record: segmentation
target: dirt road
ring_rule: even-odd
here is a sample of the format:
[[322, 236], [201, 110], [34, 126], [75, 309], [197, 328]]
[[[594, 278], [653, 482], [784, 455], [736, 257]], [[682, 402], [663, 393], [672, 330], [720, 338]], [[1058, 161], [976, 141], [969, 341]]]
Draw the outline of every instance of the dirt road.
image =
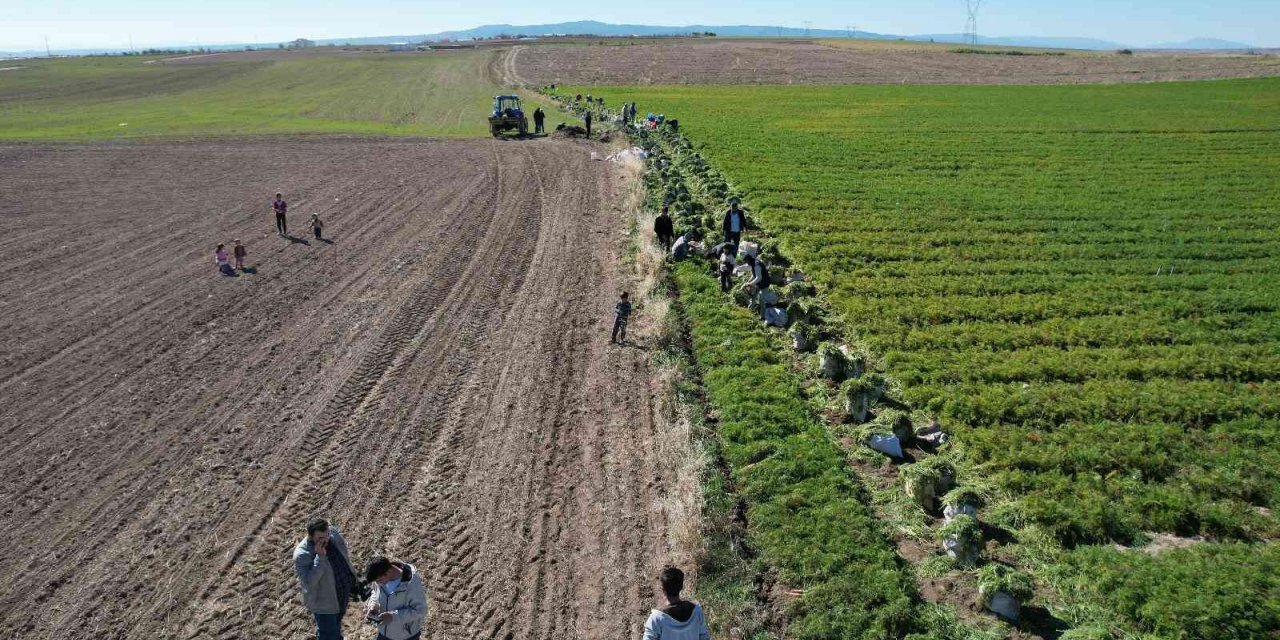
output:
[[[608, 345], [609, 313], [618, 287], [620, 178], [607, 163], [591, 162], [587, 145], [566, 141], [365, 141], [318, 138], [89, 146], [0, 146], [0, 215], [7, 228], [0, 245], [0, 434], [0, 638], [306, 638], [312, 627], [299, 602], [288, 558], [309, 516], [328, 516], [347, 536], [357, 565], [379, 551], [417, 564], [426, 580], [430, 606], [427, 638], [618, 638], [634, 634], [652, 602], [651, 577], [668, 555], [661, 501], [666, 485], [654, 460], [653, 386], [642, 349]], [[212, 266], [213, 244], [244, 240], [256, 273], [224, 278]], [[268, 203], [278, 189], [289, 199], [292, 240], [275, 237]], [[304, 221], [319, 212], [333, 244], [313, 240]], [[373, 638], [351, 615], [347, 638]]]

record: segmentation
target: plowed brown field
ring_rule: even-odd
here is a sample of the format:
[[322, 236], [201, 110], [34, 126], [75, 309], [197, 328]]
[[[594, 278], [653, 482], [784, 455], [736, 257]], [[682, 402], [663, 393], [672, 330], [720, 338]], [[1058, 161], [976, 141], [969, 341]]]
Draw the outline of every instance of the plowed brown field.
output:
[[[0, 316], [0, 457], [0, 638], [305, 638], [312, 627], [298, 600], [289, 558], [309, 516], [324, 515], [344, 532], [357, 565], [379, 551], [417, 564], [425, 577], [431, 610], [424, 638], [621, 638], [637, 630], [653, 597], [650, 577], [669, 553], [660, 501], [667, 481], [655, 475], [653, 386], [642, 349], [608, 345], [611, 306], [619, 287], [618, 176], [608, 163], [590, 162], [588, 144], [565, 141], [379, 141], [314, 138], [251, 141], [0, 147]], [[212, 264], [213, 245], [239, 237], [257, 273], [221, 277]], [[269, 202], [278, 189], [291, 201], [291, 240], [275, 236]], [[313, 240], [304, 220], [320, 212], [333, 244]], [[373, 638], [352, 611], [347, 638]]]
[[1075, 52], [1071, 55], [981, 55], [952, 52], [961, 45], [950, 46], [849, 41], [849, 47], [806, 41], [759, 40], [673, 40], [667, 42], [618, 46], [524, 46], [516, 48], [516, 66], [520, 76], [532, 84], [607, 85], [864, 84], [1035, 84], [1140, 82], [1280, 76], [1280, 62], [1273, 56], [1224, 55], [1209, 53], [1155, 53], [1125, 56], [1107, 52]]

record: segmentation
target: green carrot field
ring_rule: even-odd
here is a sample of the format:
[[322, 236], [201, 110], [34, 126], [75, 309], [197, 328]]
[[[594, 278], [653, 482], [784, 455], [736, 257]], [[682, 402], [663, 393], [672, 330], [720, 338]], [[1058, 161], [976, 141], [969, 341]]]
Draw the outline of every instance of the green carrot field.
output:
[[[936, 415], [955, 439], [954, 453], [1005, 497], [981, 515], [1026, 542], [1012, 550], [1035, 573], [1050, 608], [1081, 630], [1175, 638], [1263, 638], [1280, 628], [1280, 579], [1275, 578], [1280, 494], [1280, 147], [1280, 79], [1081, 87], [584, 87], [612, 103], [635, 100], [644, 111], [664, 112], [744, 196], [755, 219], [834, 304], [844, 328], [900, 386], [909, 406]], [[1203, 538], [1186, 549], [1156, 553], [1114, 551], [1110, 544], [1140, 545], [1154, 532]]]
[[462, 51], [422, 53], [369, 53], [302, 56], [290, 59], [168, 62], [145, 57], [101, 57], [20, 61], [21, 68], [0, 73], [0, 140], [86, 140], [164, 136], [252, 135], [282, 133], [337, 133], [379, 135], [487, 136], [485, 117], [498, 86], [488, 71], [498, 51]]

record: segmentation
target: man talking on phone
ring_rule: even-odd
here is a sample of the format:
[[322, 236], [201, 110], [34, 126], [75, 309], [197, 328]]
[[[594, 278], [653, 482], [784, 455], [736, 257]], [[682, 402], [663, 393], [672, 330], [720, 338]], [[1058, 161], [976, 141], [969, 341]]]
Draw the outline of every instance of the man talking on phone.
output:
[[342, 619], [357, 583], [350, 564], [347, 546], [339, 532], [323, 519], [314, 519], [307, 524], [307, 536], [296, 547], [293, 554], [294, 571], [299, 578], [304, 606], [314, 615], [317, 640], [342, 640]]

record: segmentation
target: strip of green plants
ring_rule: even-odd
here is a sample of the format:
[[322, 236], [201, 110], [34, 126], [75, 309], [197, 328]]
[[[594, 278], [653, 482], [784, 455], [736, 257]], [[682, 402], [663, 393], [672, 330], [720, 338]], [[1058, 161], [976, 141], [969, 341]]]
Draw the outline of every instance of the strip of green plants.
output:
[[846, 468], [843, 454], [802, 398], [797, 377], [781, 359], [753, 313], [729, 303], [703, 265], [684, 263], [673, 270], [689, 320], [693, 348], [710, 404], [719, 417], [718, 434], [738, 492], [747, 502], [751, 542], [767, 565], [776, 568], [778, 581], [804, 590], [792, 606], [788, 636], [799, 638], [902, 638], [913, 626], [914, 583], [903, 569], [865, 502], [865, 496]]

